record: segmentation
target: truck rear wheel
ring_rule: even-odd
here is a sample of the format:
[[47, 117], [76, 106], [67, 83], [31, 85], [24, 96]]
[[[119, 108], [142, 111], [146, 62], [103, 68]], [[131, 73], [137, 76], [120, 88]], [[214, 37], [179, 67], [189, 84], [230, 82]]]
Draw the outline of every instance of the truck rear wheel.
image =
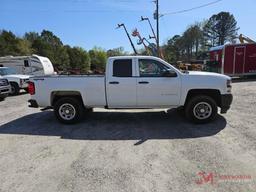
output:
[[66, 124], [73, 124], [78, 122], [81, 120], [83, 108], [81, 107], [83, 106], [79, 100], [75, 98], [64, 97], [64, 98], [59, 99], [54, 105], [54, 109], [55, 115], [60, 122]]
[[215, 101], [211, 97], [203, 95], [198, 95], [200, 96], [195, 96], [189, 100], [187, 104], [186, 103], [185, 111], [186, 117], [193, 122], [198, 123], [206, 123], [211, 121], [216, 118], [217, 112], [217, 105]]
[[13, 95], [18, 95], [20, 91], [20, 89], [17, 83], [13, 82], [10, 82], [11, 87], [11, 91], [10, 95], [15, 96]]

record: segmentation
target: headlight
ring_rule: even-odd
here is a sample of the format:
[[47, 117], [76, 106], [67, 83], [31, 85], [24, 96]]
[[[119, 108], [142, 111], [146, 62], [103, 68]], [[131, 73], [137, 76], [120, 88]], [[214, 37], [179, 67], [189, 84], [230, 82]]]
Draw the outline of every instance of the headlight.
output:
[[231, 83], [232, 85], [232, 80], [227, 80], [227, 88], [231, 88], [232, 87]]
[[227, 80], [227, 86], [226, 84], [227, 88], [227, 91], [230, 92], [231, 92], [232, 86], [232, 80]]

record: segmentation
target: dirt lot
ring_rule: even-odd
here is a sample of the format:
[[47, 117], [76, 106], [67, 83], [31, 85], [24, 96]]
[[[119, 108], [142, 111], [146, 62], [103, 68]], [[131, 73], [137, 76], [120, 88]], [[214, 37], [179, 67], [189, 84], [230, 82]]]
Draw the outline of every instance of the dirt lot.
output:
[[[69, 126], [58, 124], [52, 112], [41, 112], [36, 109], [27, 108], [27, 101], [29, 96], [24, 94], [16, 97], [11, 97], [0, 103], [0, 191], [49, 192], [58, 191], [62, 192], [75, 191], [79, 192], [100, 191], [136, 191], [140, 192], [145, 191], [196, 191], [242, 191], [247, 192], [256, 190], [256, 82], [242, 82], [233, 84], [234, 103], [231, 110], [225, 116], [219, 116], [215, 122], [205, 125], [194, 125], [189, 123], [174, 110], [166, 112], [158, 110], [138, 111], [123, 111], [118, 113], [114, 110], [109, 112], [97, 109], [80, 124]], [[204, 175], [199, 173], [205, 171]]]

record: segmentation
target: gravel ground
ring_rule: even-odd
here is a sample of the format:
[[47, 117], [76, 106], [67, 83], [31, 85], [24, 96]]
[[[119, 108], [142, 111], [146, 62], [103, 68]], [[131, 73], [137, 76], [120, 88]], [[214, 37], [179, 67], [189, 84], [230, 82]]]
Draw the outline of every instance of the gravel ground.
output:
[[231, 110], [224, 116], [219, 115], [215, 122], [204, 125], [194, 125], [189, 123], [174, 110], [165, 111], [161, 110], [152, 110], [142, 111], [138, 110], [117, 112], [117, 110], [106, 111], [101, 109], [95, 109], [94, 113], [89, 114], [80, 124], [69, 126], [59, 124], [51, 111], [41, 112], [37, 109], [29, 109], [26, 102], [30, 96], [25, 94], [15, 97], [10, 97], [0, 103], [0, 192], [35, 192], [51, 192], [55, 191], [64, 192], [116, 191], [120, 192], [127, 191], [164, 191], [196, 192], [207, 191], [239, 191], [250, 192], [256, 191], [256, 82], [241, 82], [233, 84], [234, 101]]

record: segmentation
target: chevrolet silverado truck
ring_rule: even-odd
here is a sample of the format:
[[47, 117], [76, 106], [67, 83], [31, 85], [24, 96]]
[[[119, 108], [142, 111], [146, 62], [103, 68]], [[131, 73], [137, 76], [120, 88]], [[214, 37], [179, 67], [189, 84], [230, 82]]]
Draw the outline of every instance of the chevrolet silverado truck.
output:
[[190, 72], [188, 71], [182, 72], [160, 58], [149, 56], [121, 56], [109, 58], [106, 65], [105, 75], [64, 76], [55, 75], [49, 76], [30, 77], [29, 90], [31, 97], [29, 101], [31, 107], [41, 107], [45, 109], [53, 109], [57, 118], [60, 122], [70, 124], [79, 121], [85, 112], [89, 109], [95, 108], [118, 109], [141, 109], [164, 108], [183, 108], [185, 114], [188, 119], [196, 123], [205, 123], [214, 120], [218, 112], [218, 106], [221, 113], [226, 113], [232, 103], [231, 84], [231, 78], [221, 74], [205, 72]]
[[0, 101], [4, 100], [4, 98], [6, 98], [11, 91], [11, 87], [7, 79], [5, 79], [1, 77], [0, 78]]
[[21, 89], [28, 91], [28, 85], [29, 77], [31, 77], [27, 75], [17, 74], [16, 72], [13, 68], [5, 67], [0, 67], [0, 76], [1, 76], [8, 80], [11, 86], [11, 90], [10, 95], [17, 95], [19, 94]]

